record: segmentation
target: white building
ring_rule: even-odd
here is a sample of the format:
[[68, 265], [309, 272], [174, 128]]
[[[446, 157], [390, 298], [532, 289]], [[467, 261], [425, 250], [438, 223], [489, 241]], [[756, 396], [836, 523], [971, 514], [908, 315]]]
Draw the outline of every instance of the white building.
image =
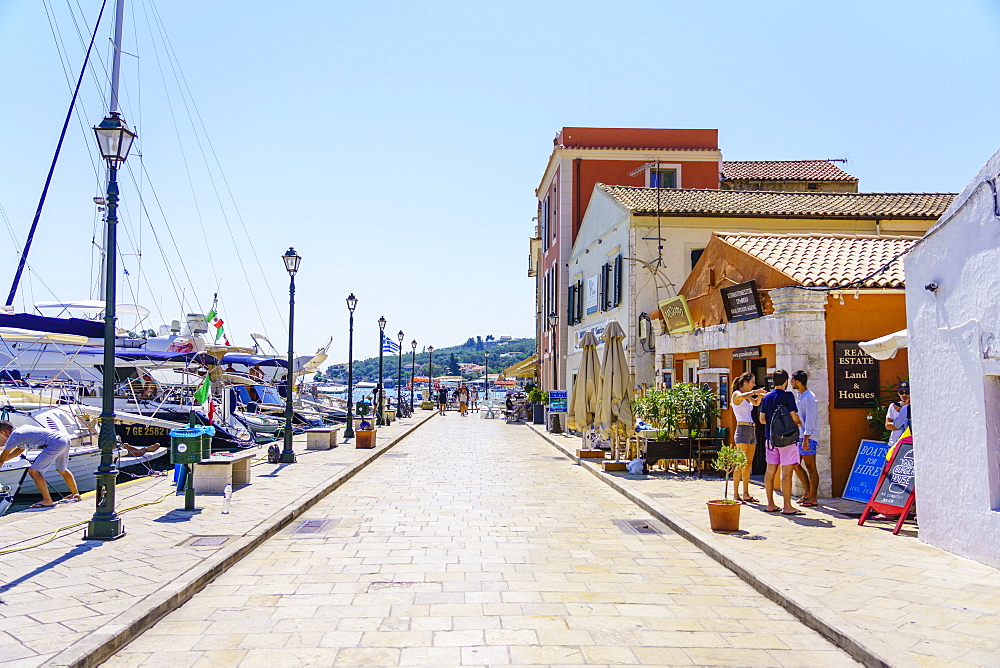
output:
[[910, 376], [913, 410], [917, 500], [920, 538], [925, 542], [990, 565], [1000, 568], [1000, 298], [1000, 201], [997, 194], [1000, 152], [994, 155], [905, 260]]

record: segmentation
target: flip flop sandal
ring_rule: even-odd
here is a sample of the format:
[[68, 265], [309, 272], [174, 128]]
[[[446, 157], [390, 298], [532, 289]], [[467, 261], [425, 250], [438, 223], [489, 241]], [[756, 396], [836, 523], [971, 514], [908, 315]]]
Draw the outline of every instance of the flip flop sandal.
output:
[[36, 509], [50, 509], [56, 506], [54, 505], [56, 504], [50, 505], [45, 505], [40, 502], [33, 504], [29, 508]]
[[67, 497], [59, 500], [57, 503], [62, 504], [76, 503], [81, 501], [80, 497]]
[[803, 512], [798, 510], [796, 510], [792, 512], [781, 512], [782, 515], [789, 516], [804, 516], [807, 514]]
[[816, 507], [820, 504], [817, 503], [807, 502], [799, 502], [799, 505], [803, 507]]
[[764, 512], [769, 513], [776, 513], [781, 512], [781, 508], [776, 508], [774, 509], [764, 509]]
[[745, 496], [747, 497], [743, 497], [743, 502], [746, 503], [759, 503], [759, 500], [751, 496]]

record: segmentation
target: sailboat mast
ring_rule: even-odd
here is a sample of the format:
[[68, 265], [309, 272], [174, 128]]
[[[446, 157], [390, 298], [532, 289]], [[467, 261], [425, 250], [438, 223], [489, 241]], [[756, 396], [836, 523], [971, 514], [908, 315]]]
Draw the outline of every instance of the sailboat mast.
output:
[[116, 6], [113, 61], [112, 72], [110, 98], [110, 112], [115, 112], [119, 110], [118, 103], [118, 98], [123, 26], [124, 0], [116, 0]]
[[[124, 8], [124, 0], [116, 0], [116, 5], [113, 50], [112, 69], [110, 88], [109, 114], [119, 111], [119, 90]], [[100, 285], [99, 294], [104, 294], [106, 289], [105, 264], [107, 260], [107, 242], [106, 227], [102, 235], [100, 278]]]

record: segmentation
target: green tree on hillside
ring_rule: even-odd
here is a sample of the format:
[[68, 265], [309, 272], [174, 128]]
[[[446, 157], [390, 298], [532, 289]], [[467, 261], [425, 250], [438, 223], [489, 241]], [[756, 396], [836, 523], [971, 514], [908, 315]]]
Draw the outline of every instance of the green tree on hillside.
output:
[[448, 361], [448, 371], [449, 375], [460, 375], [460, 370], [456, 356], [454, 353], [450, 353]]

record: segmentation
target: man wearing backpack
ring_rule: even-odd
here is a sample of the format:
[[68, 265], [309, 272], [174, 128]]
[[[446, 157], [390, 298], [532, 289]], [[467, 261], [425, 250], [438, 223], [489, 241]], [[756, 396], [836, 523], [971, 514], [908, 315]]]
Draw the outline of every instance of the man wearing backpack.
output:
[[[792, 506], [792, 485], [794, 468], [800, 461], [798, 444], [800, 420], [794, 395], [787, 390], [789, 376], [786, 370], [776, 369], [772, 374], [774, 389], [765, 396], [761, 404], [760, 418], [765, 427], [766, 451], [765, 493], [767, 500], [766, 512], [775, 513], [780, 511], [784, 515], [802, 515], [806, 514]], [[780, 466], [781, 491], [783, 496], [783, 508], [779, 508], [773, 501], [774, 479]]]

